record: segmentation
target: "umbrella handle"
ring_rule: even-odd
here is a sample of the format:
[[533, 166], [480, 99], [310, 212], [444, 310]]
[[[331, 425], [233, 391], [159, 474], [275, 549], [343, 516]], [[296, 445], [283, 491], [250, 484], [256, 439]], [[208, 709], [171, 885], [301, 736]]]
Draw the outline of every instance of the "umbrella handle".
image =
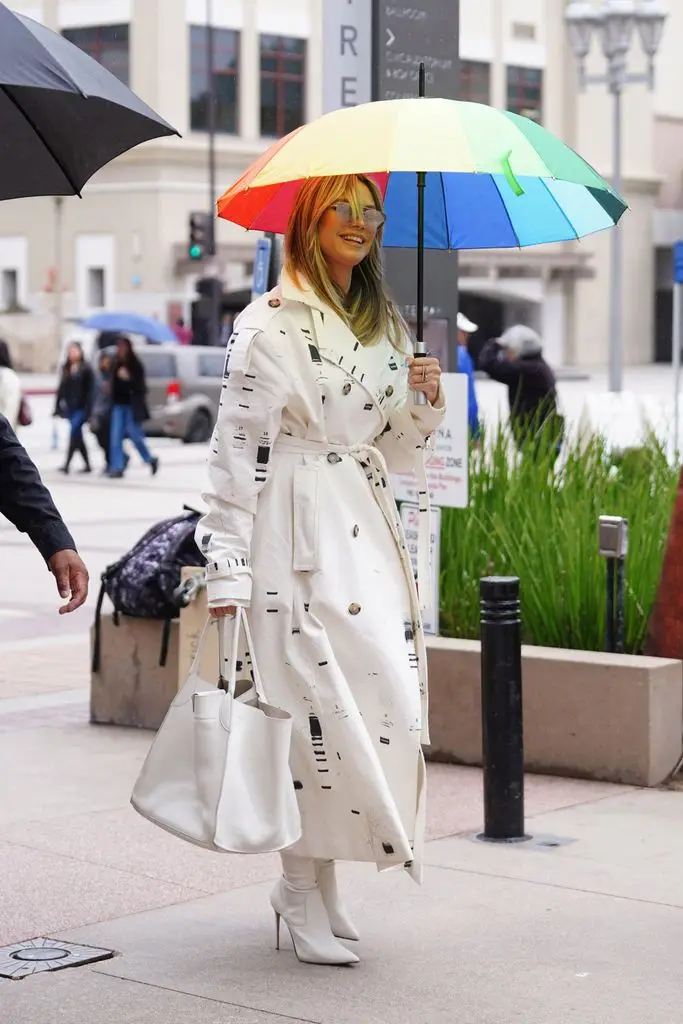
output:
[[[414, 404], [417, 406], [423, 406], [428, 405], [426, 393], [419, 391], [415, 391], [413, 395]], [[414, 358], [417, 359], [423, 358], [427, 355], [425, 348], [424, 343], [418, 342], [415, 347]]]

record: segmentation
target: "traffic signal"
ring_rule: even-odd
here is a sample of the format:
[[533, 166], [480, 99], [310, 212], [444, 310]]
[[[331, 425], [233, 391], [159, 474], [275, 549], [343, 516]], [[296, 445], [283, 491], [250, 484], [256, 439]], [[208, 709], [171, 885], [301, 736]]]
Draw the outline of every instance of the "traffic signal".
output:
[[190, 260], [195, 261], [203, 260], [206, 255], [209, 248], [210, 240], [210, 233], [213, 227], [211, 216], [205, 212], [200, 213], [196, 212], [190, 215], [188, 253]]

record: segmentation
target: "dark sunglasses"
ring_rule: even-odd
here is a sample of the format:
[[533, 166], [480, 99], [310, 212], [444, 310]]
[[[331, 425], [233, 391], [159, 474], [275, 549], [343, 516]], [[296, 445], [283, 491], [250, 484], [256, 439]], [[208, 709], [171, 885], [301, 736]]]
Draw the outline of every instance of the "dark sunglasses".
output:
[[[377, 230], [386, 220], [386, 215], [381, 211], [372, 206], [363, 210], [363, 220], [366, 227], [370, 229]], [[334, 204], [331, 208], [336, 212], [337, 216], [342, 223], [350, 223], [354, 218], [353, 210], [350, 203], [343, 201]]]

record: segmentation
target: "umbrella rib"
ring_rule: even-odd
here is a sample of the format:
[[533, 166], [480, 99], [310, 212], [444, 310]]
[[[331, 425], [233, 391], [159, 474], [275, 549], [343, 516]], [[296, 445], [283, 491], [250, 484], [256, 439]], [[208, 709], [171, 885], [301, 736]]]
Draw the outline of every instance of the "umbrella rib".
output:
[[505, 214], [509, 222], [512, 233], [517, 242], [517, 247], [521, 249], [523, 246], [513, 223], [511, 214], [504, 199], [495, 176], [494, 175], [490, 175], [497, 192], [498, 192], [499, 198], [505, 212]]
[[69, 172], [60, 158], [56, 155], [40, 130], [29, 115], [24, 111], [15, 98], [5, 85], [0, 85], [0, 89], [7, 97], [19, 113], [29, 125], [41, 142], [54, 161], [60, 169], [76, 195], [82, 199], [81, 191], [72, 178]]

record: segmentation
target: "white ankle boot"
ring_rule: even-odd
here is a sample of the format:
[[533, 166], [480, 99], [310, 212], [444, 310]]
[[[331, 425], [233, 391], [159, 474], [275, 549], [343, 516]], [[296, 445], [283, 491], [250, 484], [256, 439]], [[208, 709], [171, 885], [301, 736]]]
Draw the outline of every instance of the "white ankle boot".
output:
[[297, 958], [303, 962], [316, 964], [345, 965], [358, 963], [358, 957], [345, 948], [332, 934], [329, 920], [315, 876], [315, 862], [311, 860], [284, 854], [282, 858], [283, 864], [283, 876], [276, 885], [271, 895], [271, 902], [276, 918], [276, 946], [279, 950], [280, 919], [283, 918], [289, 930]]
[[323, 902], [328, 915], [332, 933], [339, 938], [356, 941], [360, 938], [359, 934], [340, 900], [336, 881], [335, 864], [334, 860], [315, 860], [316, 875]]

